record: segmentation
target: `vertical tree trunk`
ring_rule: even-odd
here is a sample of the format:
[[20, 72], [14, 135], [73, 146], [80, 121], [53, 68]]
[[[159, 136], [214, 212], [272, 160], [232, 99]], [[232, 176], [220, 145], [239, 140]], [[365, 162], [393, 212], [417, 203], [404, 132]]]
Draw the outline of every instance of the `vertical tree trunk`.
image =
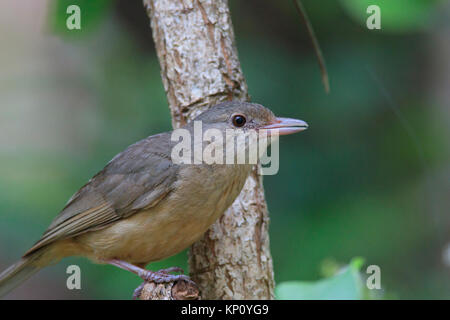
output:
[[[238, 59], [229, 9], [227, 0], [144, 0], [144, 5], [150, 18], [157, 53], [161, 67], [161, 75], [171, 111], [174, 128], [179, 127], [213, 105], [228, 100], [249, 100], [246, 83]], [[208, 230], [203, 239], [194, 244], [191, 248], [189, 256], [190, 274], [199, 287], [202, 299], [272, 299], [274, 295], [274, 286], [272, 260], [269, 248], [268, 223], [269, 219], [261, 179], [256, 168], [248, 179], [240, 195], [222, 217]], [[147, 285], [144, 290], [149, 290]]]

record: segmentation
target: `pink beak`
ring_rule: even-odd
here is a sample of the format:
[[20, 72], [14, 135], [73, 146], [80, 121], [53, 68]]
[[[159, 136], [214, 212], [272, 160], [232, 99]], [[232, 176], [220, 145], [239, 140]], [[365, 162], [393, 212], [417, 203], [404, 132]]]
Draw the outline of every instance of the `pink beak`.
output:
[[279, 135], [286, 135], [291, 134], [305, 130], [308, 128], [308, 124], [304, 121], [295, 119], [277, 117], [275, 121], [268, 125], [261, 127], [261, 129], [265, 129], [269, 131], [270, 133], [273, 129], [277, 129]]

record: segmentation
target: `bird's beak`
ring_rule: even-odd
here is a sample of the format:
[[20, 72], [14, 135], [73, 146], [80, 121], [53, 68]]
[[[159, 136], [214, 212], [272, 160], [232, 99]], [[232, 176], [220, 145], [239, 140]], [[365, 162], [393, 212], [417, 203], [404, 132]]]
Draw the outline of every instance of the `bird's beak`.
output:
[[279, 135], [286, 135], [291, 134], [305, 130], [308, 128], [308, 124], [304, 121], [296, 119], [277, 117], [271, 124], [261, 127], [261, 129], [269, 130], [267, 131], [271, 132], [273, 129], [277, 129]]

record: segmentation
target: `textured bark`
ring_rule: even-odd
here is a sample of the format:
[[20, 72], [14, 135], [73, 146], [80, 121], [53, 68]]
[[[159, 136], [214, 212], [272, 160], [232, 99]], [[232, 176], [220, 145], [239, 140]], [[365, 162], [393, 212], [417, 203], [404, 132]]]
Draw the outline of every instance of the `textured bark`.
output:
[[[213, 105], [228, 100], [249, 100], [247, 86], [240, 65], [234, 41], [234, 35], [227, 0], [144, 0], [144, 5], [150, 18], [153, 35], [161, 68], [161, 75], [172, 115], [173, 127], [179, 127]], [[239, 197], [220, 219], [208, 230], [203, 239], [193, 245], [189, 253], [190, 276], [198, 285], [203, 299], [272, 299], [274, 286], [272, 260], [269, 248], [268, 225], [269, 219], [261, 179], [256, 168], [247, 181]]]

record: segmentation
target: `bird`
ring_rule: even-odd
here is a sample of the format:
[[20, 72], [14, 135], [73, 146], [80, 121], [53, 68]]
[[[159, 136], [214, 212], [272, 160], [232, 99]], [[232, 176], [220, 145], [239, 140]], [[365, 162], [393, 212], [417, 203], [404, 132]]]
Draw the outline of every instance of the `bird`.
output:
[[[176, 267], [155, 271], [145, 269], [147, 264], [169, 257], [185, 249], [199, 239], [233, 202], [240, 192], [254, 165], [247, 163], [193, 163], [174, 161], [173, 151], [178, 142], [173, 139], [174, 130], [150, 136], [130, 146], [116, 156], [72, 196], [41, 237], [19, 260], [0, 274], [0, 297], [4, 296], [41, 269], [70, 256], [81, 256], [99, 264], [109, 264], [134, 273], [146, 281], [162, 283], [180, 280], [191, 281], [185, 274], [170, 274], [183, 271]], [[288, 118], [277, 118], [271, 110], [257, 103], [230, 101], [212, 106], [181, 128], [194, 135], [195, 123], [202, 123], [202, 133], [209, 129], [218, 131], [247, 132], [253, 131], [284, 135], [305, 130], [308, 126], [305, 121]], [[195, 137], [188, 143], [195, 148]], [[203, 147], [212, 141], [201, 141]], [[239, 143], [236, 148], [249, 148]]]

